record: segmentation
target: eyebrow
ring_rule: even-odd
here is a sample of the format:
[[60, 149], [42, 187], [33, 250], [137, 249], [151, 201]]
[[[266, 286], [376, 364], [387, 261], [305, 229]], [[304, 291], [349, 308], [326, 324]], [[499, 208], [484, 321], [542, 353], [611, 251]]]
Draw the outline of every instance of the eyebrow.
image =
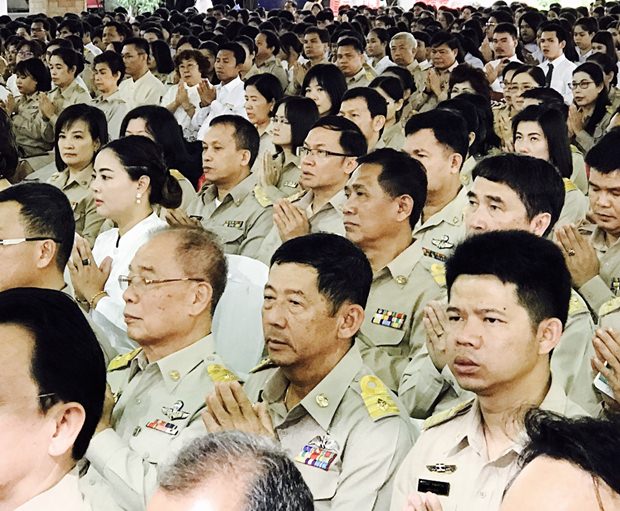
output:
[[486, 199], [493, 202], [504, 203], [504, 201], [501, 197], [497, 196], [489, 195], [484, 195], [485, 199]]
[[[284, 294], [291, 294], [298, 295], [304, 297], [306, 296], [304, 292], [300, 290], [290, 289], [285, 289], [283, 290]], [[266, 284], [264, 290], [267, 291], [271, 291], [276, 292], [276, 290], [272, 285], [268, 284]]]
[[[506, 313], [502, 309], [492, 308], [474, 308], [474, 312], [477, 313], [494, 313], [499, 314], [505, 316]], [[459, 312], [462, 310], [461, 309], [455, 306], [448, 306], [446, 310], [448, 313], [451, 312]]]

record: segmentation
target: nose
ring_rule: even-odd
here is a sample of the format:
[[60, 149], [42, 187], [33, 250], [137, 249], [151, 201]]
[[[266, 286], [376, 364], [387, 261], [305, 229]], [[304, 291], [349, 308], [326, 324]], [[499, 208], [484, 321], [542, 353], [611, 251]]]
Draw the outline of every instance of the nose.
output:
[[466, 227], [468, 231], [477, 233], [486, 232], [488, 228], [486, 220], [483, 215], [480, 211], [480, 207], [477, 210], [471, 209], [466, 210], [465, 219]]
[[284, 328], [286, 325], [286, 318], [281, 309], [276, 300], [274, 300], [267, 306], [263, 305], [262, 314], [262, 320], [264, 329], [265, 331], [267, 326], [280, 328]]
[[481, 339], [478, 322], [469, 318], [465, 318], [458, 322], [450, 323], [450, 327], [448, 335], [449, 341], [451, 337], [454, 344], [462, 346], [479, 347]]
[[125, 291], [123, 293], [122, 297], [126, 304], [132, 303], [136, 303], [137, 299], [137, 295], [130, 284]]

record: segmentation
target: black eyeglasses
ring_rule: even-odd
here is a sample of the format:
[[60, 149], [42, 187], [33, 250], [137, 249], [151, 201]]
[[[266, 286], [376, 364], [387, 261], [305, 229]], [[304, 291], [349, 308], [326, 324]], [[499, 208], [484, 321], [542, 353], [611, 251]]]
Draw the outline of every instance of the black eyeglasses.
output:
[[0, 239], [0, 246], [6, 246], [17, 245], [25, 242], [50, 240], [57, 243], [61, 243], [61, 241], [57, 239], [49, 237], [23, 237], [25, 238]]

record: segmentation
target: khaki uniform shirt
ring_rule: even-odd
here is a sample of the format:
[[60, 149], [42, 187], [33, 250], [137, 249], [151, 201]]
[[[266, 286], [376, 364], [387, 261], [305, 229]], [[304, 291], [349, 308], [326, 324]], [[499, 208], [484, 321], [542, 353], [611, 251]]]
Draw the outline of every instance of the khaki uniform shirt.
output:
[[405, 140], [405, 134], [403, 126], [398, 121], [395, 124], [383, 130], [381, 138], [382, 146], [390, 148], [397, 150], [402, 151]]
[[260, 65], [254, 63], [244, 78], [244, 82], [253, 75], [268, 73], [274, 75], [280, 83], [284, 92], [287, 89], [289, 82], [287, 73], [283, 67], [280, 60], [273, 56]]
[[316, 511], [383, 511], [389, 508], [393, 479], [396, 471], [414, 440], [414, 430], [406, 414], [402, 413], [397, 399], [364, 364], [354, 345], [332, 370], [302, 401], [290, 410], [286, 409], [284, 402], [289, 382], [279, 368], [275, 370], [262, 391], [262, 399], [267, 405], [278, 438], [284, 449], [293, 459], [314, 497]]
[[365, 364], [386, 383], [391, 390], [397, 390], [400, 378], [411, 357], [424, 345], [423, 308], [429, 301], [440, 299], [445, 296], [445, 270], [443, 264], [423, 255], [421, 247], [418, 243], [413, 243], [385, 267], [374, 273], [366, 308], [364, 322], [358, 334], [357, 341]]
[[[519, 470], [517, 462], [525, 438], [521, 438], [495, 459], [489, 459], [485, 437], [483, 421], [477, 398], [451, 410], [430, 418], [425, 422], [424, 431], [399, 470], [396, 479], [390, 511], [403, 511], [408, 495], [416, 491], [421, 479], [449, 483], [449, 496], [439, 496], [444, 511], [498, 511], [505, 489]], [[553, 383], [539, 408], [569, 416], [587, 415], [587, 413], [568, 399], [560, 386]]]
[[28, 157], [45, 154], [54, 148], [54, 132], [48, 122], [43, 119], [39, 109], [39, 92], [36, 92], [29, 96], [20, 96], [16, 101], [16, 110], [11, 119], [11, 126], [21, 155]]
[[377, 75], [374, 69], [368, 64], [364, 63], [361, 69], [352, 77], [346, 78], [347, 88], [349, 89], [357, 87], [368, 87], [370, 83]]
[[555, 225], [555, 228], [569, 224], [580, 225], [585, 219], [590, 207], [589, 200], [576, 186], [573, 182], [568, 179], [564, 178], [565, 194], [565, 201], [558, 220]]
[[614, 242], [611, 246], [607, 246], [605, 233], [598, 227], [594, 227], [590, 242], [596, 251], [600, 262], [600, 267], [599, 274], [591, 279], [580, 287], [578, 291], [586, 301], [593, 312], [597, 314], [603, 304], [620, 294], [620, 240]]
[[585, 154], [605, 135], [610, 122], [615, 112], [610, 105], [608, 106], [604, 116], [602, 118], [596, 125], [592, 134], [590, 134], [584, 130], [582, 130], [575, 134], [574, 138], [576, 147]]
[[128, 104], [119, 89], [106, 98], [99, 96], [93, 100], [93, 105], [103, 111], [108, 122], [108, 131], [110, 140], [114, 140], [120, 137], [120, 130], [123, 119], [130, 109]]
[[[314, 211], [312, 206], [314, 196], [312, 191], [302, 192], [300, 194], [289, 197], [289, 200], [297, 207], [306, 213], [309, 223], [311, 233], [324, 232], [336, 234], [344, 236], [345, 232], [343, 220], [343, 207], [346, 200], [344, 189], [335, 194], [319, 211]], [[282, 243], [277, 227], [275, 224], [265, 238], [260, 248], [258, 259], [269, 265], [272, 256]]]
[[[303, 84], [303, 80], [308, 70], [312, 67], [312, 63], [308, 61], [302, 64], [301, 63], [295, 64], [302, 67], [305, 71], [303, 75], [299, 74], [299, 78], [296, 78], [295, 72], [293, 72], [292, 77], [286, 90], [284, 95], [299, 95], [303, 96], [304, 94], [301, 88]], [[331, 63], [325, 58], [316, 64], [326, 64]]]
[[257, 258], [259, 254], [259, 248], [265, 237], [272, 227], [272, 208], [267, 205], [263, 206], [257, 200], [253, 191], [257, 183], [257, 176], [251, 174], [234, 187], [223, 199], [219, 205], [216, 204], [217, 192], [215, 185], [210, 185], [203, 189], [188, 207], [187, 212], [190, 216], [200, 219], [203, 226], [217, 235], [221, 242], [226, 253]]
[[55, 88], [48, 93], [49, 98], [56, 108], [55, 114], [49, 119], [49, 123], [54, 127], [58, 117], [65, 108], [72, 105], [82, 103], [91, 104], [92, 100], [88, 91], [82, 87], [78, 81], [74, 80], [62, 93], [58, 87]]
[[585, 195], [589, 195], [589, 186], [584, 157], [582, 153], [574, 146], [571, 145], [571, 155], [573, 172], [570, 179], [579, 190]]
[[[439, 98], [432, 92], [426, 88], [426, 78], [428, 74], [428, 70], [423, 74], [425, 81], [421, 88], [413, 95], [412, 106], [419, 112], [424, 112], [429, 111], [436, 107], [439, 102]], [[449, 84], [450, 72], [459, 64], [456, 60], [453, 65], [448, 69], [439, 71], [440, 82], [442, 91], [447, 91]]]
[[86, 454], [90, 467], [82, 482], [82, 489], [91, 500], [95, 509], [107, 510], [109, 501], [113, 500], [124, 509], [131, 511], [144, 509], [151, 494], [156, 488], [157, 471], [161, 463], [174, 457], [179, 450], [193, 439], [207, 433], [200, 415], [205, 406], [204, 397], [214, 390], [214, 382], [236, 379], [215, 352], [215, 341], [211, 334], [193, 344], [150, 364], [140, 348], [113, 360], [108, 368], [108, 382], [116, 398], [112, 419], [112, 427], [94, 435]]
[[282, 151], [275, 154], [268, 152], [264, 152], [262, 166], [259, 171], [261, 174], [259, 180], [261, 191], [256, 190], [269, 201], [274, 202], [282, 198], [289, 197], [301, 191], [301, 187], [299, 181], [301, 175], [300, 160], [295, 154], [287, 154]]
[[513, 143], [512, 120], [510, 113], [510, 108], [507, 104], [503, 103], [492, 107], [493, 117], [494, 118], [493, 125], [495, 133], [498, 135], [502, 143], [502, 148], [511, 147]]
[[90, 189], [94, 167], [90, 164], [82, 170], [75, 174], [70, 173], [68, 169], [53, 174], [47, 182], [62, 190], [68, 198], [74, 213], [74, 217], [76, 224], [76, 232], [86, 239], [92, 247], [97, 236], [105, 219], [97, 213], [94, 198]]

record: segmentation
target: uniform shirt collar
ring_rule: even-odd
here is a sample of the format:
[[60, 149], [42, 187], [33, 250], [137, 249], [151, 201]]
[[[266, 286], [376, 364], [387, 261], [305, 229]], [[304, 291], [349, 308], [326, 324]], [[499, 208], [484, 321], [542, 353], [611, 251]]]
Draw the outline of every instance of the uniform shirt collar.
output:
[[377, 277], [381, 275], [386, 271], [388, 271], [394, 279], [401, 276], [407, 276], [411, 274], [414, 268], [421, 258], [422, 254], [422, 251], [418, 243], [413, 243], [399, 254], [382, 269], [377, 272], [375, 276]]
[[467, 190], [465, 187], [461, 187], [458, 193], [453, 200], [429, 218], [422, 224], [418, 223], [416, 230], [419, 228], [425, 228], [438, 225], [443, 222], [445, 222], [451, 225], [459, 225], [463, 220], [463, 213], [468, 203]]
[[91, 181], [93, 172], [93, 168], [92, 164], [88, 164], [85, 168], [78, 172], [73, 174], [67, 170], [66, 171], [68, 175], [67, 180], [67, 185], [72, 184], [73, 182], [77, 183], [80, 187], [85, 188], [89, 188]]
[[261, 65], [258, 65], [255, 67], [260, 68], [265, 67], [277, 63], [276, 58], [276, 57], [272, 55], [271, 57], [264, 61]]
[[[222, 201], [223, 204], [229, 196], [236, 206], [239, 206], [243, 201], [254, 189], [258, 182], [257, 174], [250, 174], [229, 191]], [[208, 202], [215, 200], [218, 197], [217, 192], [217, 188], [215, 185], [211, 185], [204, 191], [204, 199]]]
[[238, 76], [226, 84], [220, 84], [220, 88], [223, 90], [227, 91], [231, 91], [237, 87], [244, 84], [243, 83], [243, 82], [239, 76]]

